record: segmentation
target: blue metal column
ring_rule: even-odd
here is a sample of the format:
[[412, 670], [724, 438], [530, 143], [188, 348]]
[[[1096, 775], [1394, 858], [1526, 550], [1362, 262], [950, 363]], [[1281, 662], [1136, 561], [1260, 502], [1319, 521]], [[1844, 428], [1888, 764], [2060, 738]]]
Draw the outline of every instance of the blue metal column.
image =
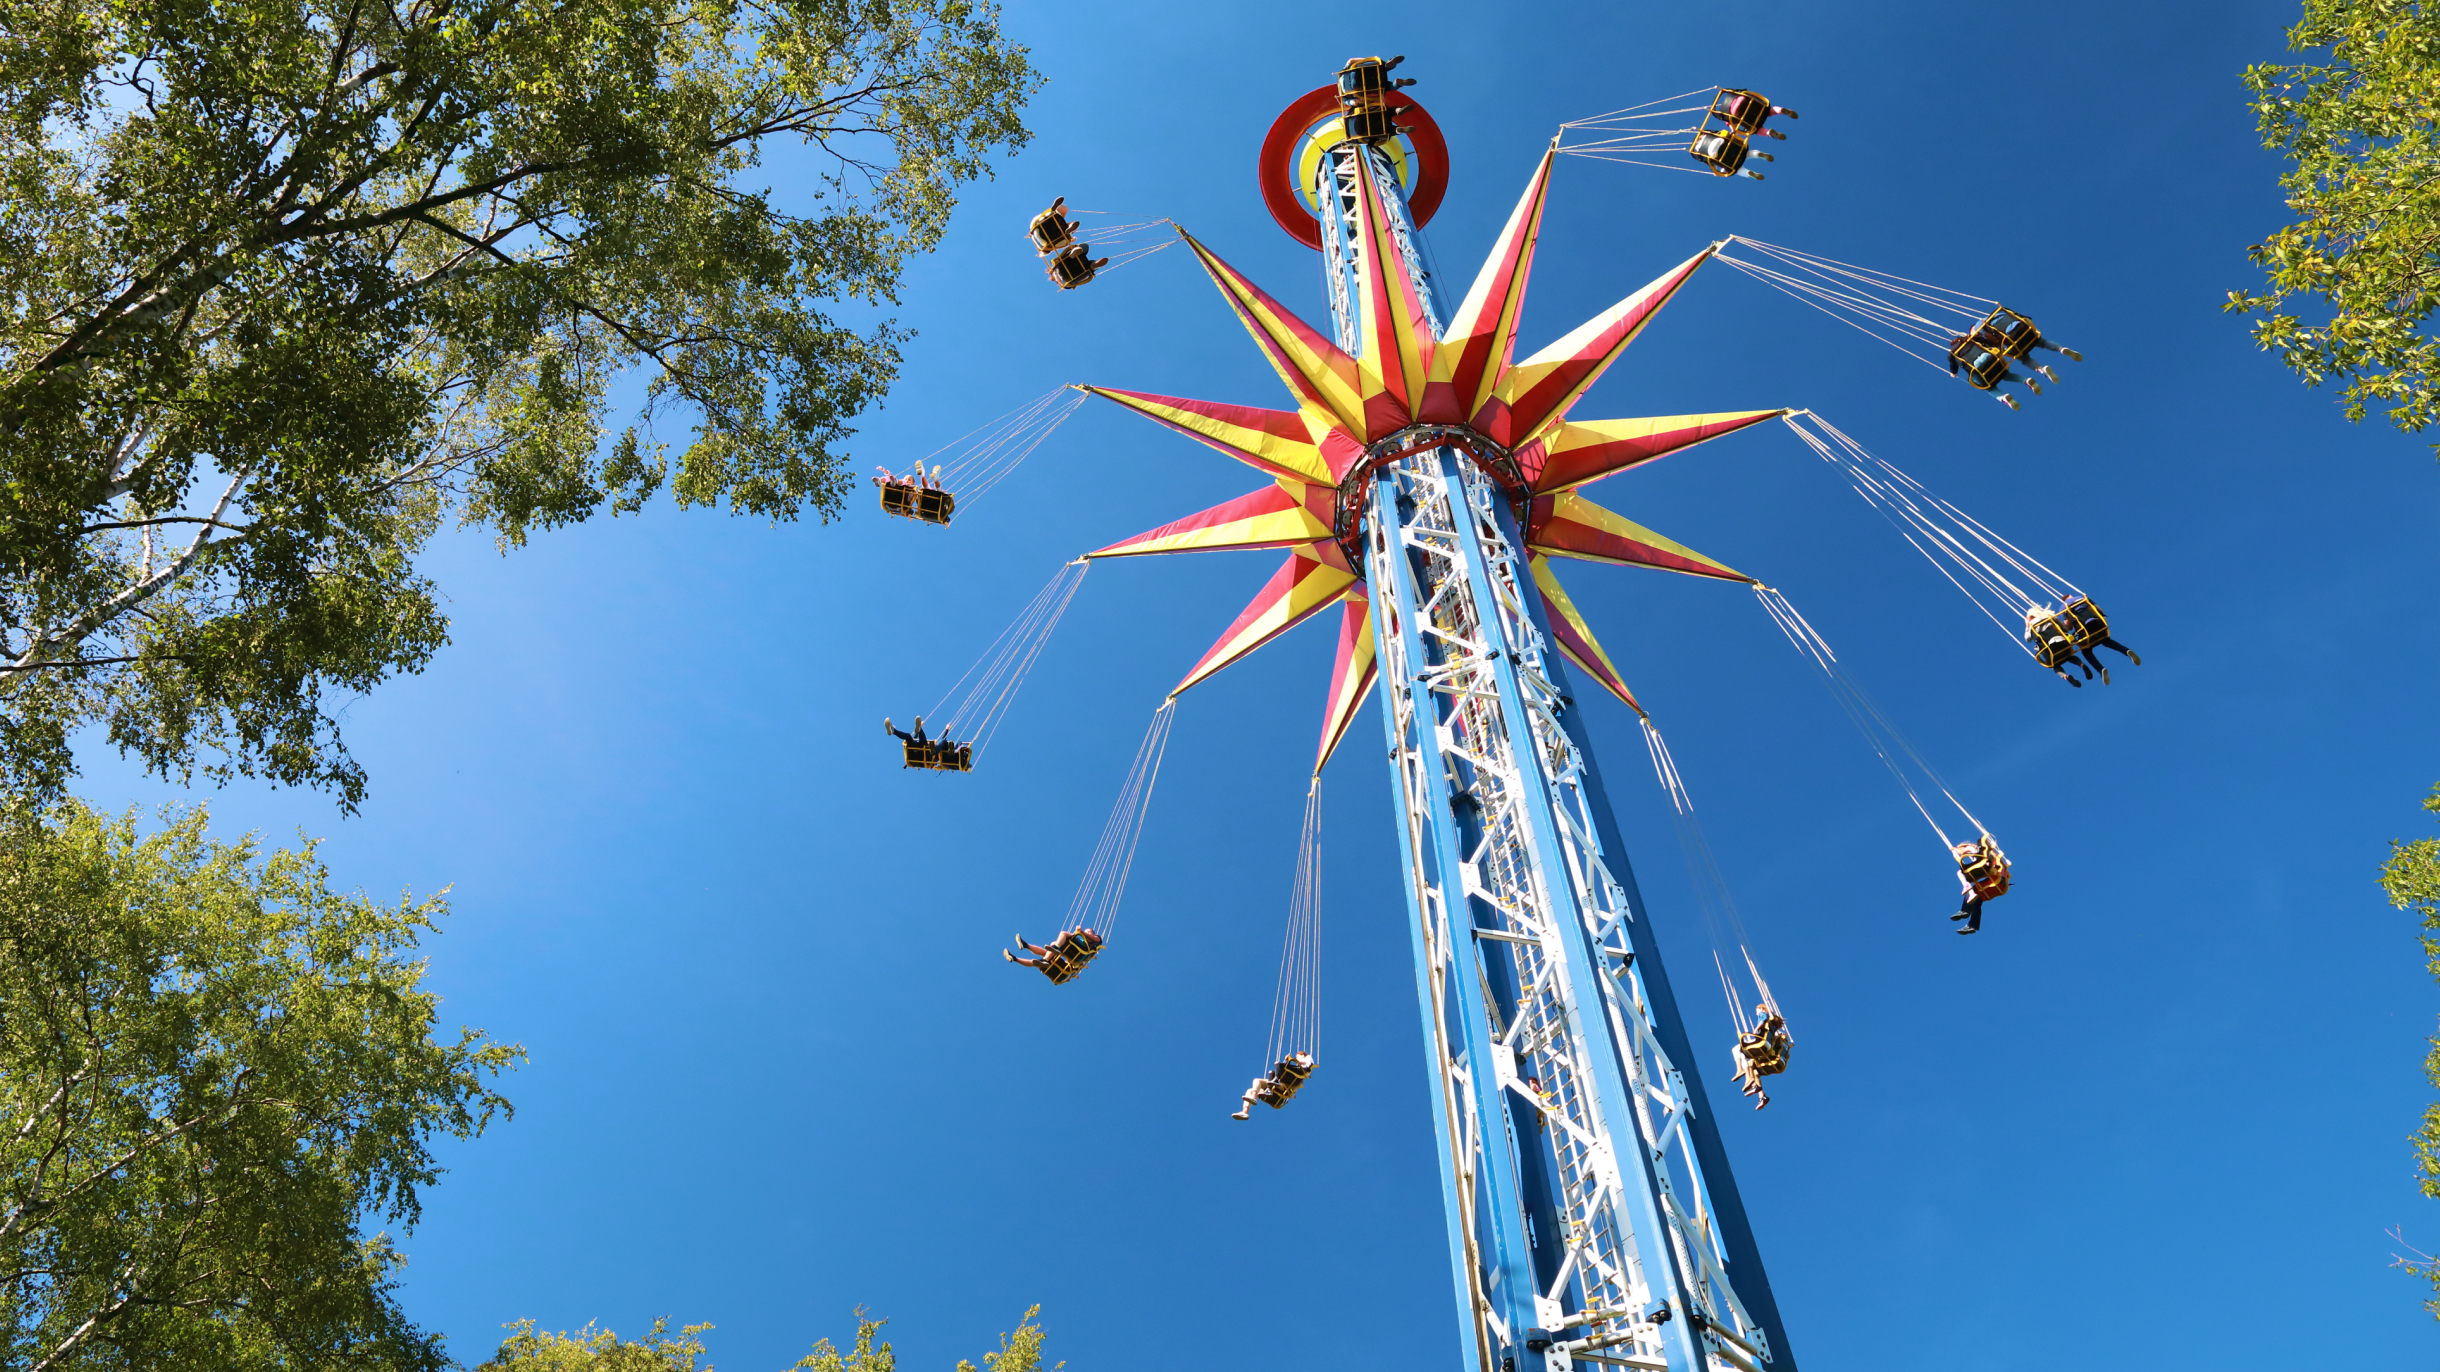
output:
[[[1378, 446], [1361, 480], [1367, 515], [1359, 573], [1367, 576], [1400, 827], [1401, 854], [1467, 1372], [1569, 1372], [1621, 1366], [1684, 1372], [1793, 1372], [1779, 1318], [1693, 1064], [1690, 1049], [1551, 638], [1507, 493], [1489, 475], [1506, 456], [1471, 430], [1412, 430]], [[1353, 348], [1354, 158], [1375, 158], [1406, 272], [1439, 317], [1436, 283], [1423, 274], [1398, 182], [1374, 151], [1345, 146], [1321, 160], [1324, 260], [1338, 338]]]
[[[1628, 925], [1658, 1039], [1682, 1075], [1692, 1106], [1689, 1128], [1738, 1294], [1770, 1340], [1774, 1372], [1793, 1372], [1796, 1367], [1776, 1300], [1686, 1034], [1653, 929], [1631, 869], [1598, 766], [1585, 731], [1581, 708], [1571, 706], [1561, 715], [1565, 729], [1581, 753], [1586, 774], [1584, 788], [1613, 874], [1622, 885], [1633, 918]], [[1550, 664], [1563, 690], [1566, 684], [1564, 663]]]
[[[1533, 654], [1537, 670], [1555, 685], [1560, 669], [1523, 554], [1523, 540], [1504, 501], [1493, 499], [1484, 508], [1469, 500], [1469, 516], [1457, 525], [1470, 572], [1478, 622], [1487, 625], [1503, 623], [1511, 616], [1498, 602], [1503, 580], [1495, 577], [1483, 534], [1485, 521], [1506, 546], [1499, 550], [1524, 621], [1540, 639]], [[1516, 774], [1526, 790], [1533, 858], [1549, 885], [1548, 897], [1564, 916], [1568, 936], [1562, 939], [1571, 984], [1590, 989], [1602, 985], [1597, 942], [1590, 932], [1600, 913], [1579, 907], [1555, 878], [1568, 864], [1558, 847], [1560, 823], [1557, 803], [1541, 767], [1520, 767]], [[1646, 1149], [1641, 1187], [1628, 1177], [1621, 1191], [1649, 1282], [1660, 1290], [1650, 1254], [1664, 1254], [1672, 1292], [1688, 1285], [1656, 1202], [1652, 1159]], [[1637, 1117], [1629, 1102], [1627, 1048], [1614, 1040], [1605, 1021], [1586, 1017], [1582, 1031], [1600, 1040], [1590, 1074], [1599, 1094], [1600, 1114], [1619, 1140], [1633, 1132], [1621, 1126]], [[1529, 739], [1536, 733], [1526, 708], [1526, 688], [1518, 673], [1522, 645], [1495, 644], [1494, 672], [1500, 686], [1499, 698], [1511, 737]], [[1459, 490], [1475, 488], [1488, 497], [1490, 485], [1477, 475], [1471, 483], [1458, 464], [1472, 456], [1442, 450], [1445, 477]], [[1682, 1321], [1670, 1337], [1672, 1365], [1704, 1366]], [[1570, 735], [1579, 753], [1589, 755], [1582, 741]], [[1603, 846], [1623, 855], [1613, 840]], [[1630, 925], [1642, 925], [1639, 914], [1630, 917]]]
[[[1432, 1114], [1452, 1267], [1464, 1372], [1497, 1372], [1474, 1312], [1479, 1303], [1470, 1206], [1455, 1165], [1469, 1107], [1461, 1102], [1441, 1066], [1448, 1059], [1446, 1014], [1434, 941], [1427, 936], [1427, 917], [1421, 894], [1439, 885], [1429, 854], [1411, 838], [1415, 826], [1401, 824], [1399, 845], [1428, 1073], [1433, 1089]], [[1395, 812], [1403, 816], [1408, 809], [1403, 770], [1407, 736], [1398, 719], [1398, 698], [1394, 692], [1380, 692], [1386, 734], [1391, 741], [1390, 758]], [[1384, 615], [1376, 595], [1372, 613], [1376, 643], [1397, 631]]]
[[[1469, 1293], [1513, 1333], [1496, 1351], [1502, 1372], [1541, 1372], [1539, 1350], [1526, 1352], [1515, 1332], [1535, 1326], [1534, 1273], [1504, 1094], [1494, 1069], [1488, 990], [1475, 958], [1474, 918], [1457, 876], [1461, 869], [1449, 774], [1437, 736], [1441, 720], [1435, 696], [1419, 691], [1408, 693], [1415, 706], [1402, 729], [1392, 717], [1399, 769], [1425, 771], [1424, 784], [1401, 784], [1400, 796], [1410, 832], [1421, 836], [1438, 900], [1419, 928], [1438, 951], [1429, 970], [1440, 986], [1440, 1032], [1448, 1061], [1463, 1070], [1462, 1098], [1471, 1112], [1449, 1158], [1451, 1175], [1462, 1180], [1460, 1201], [1472, 1222], [1476, 1278]], [[1396, 655], [1418, 673], [1435, 658], [1421, 639], [1415, 566], [1382, 532], [1393, 528], [1400, 499], [1395, 476], [1386, 472], [1375, 479], [1374, 528], [1382, 541], [1372, 565], [1389, 569], [1388, 584], [1379, 588], [1404, 651]]]

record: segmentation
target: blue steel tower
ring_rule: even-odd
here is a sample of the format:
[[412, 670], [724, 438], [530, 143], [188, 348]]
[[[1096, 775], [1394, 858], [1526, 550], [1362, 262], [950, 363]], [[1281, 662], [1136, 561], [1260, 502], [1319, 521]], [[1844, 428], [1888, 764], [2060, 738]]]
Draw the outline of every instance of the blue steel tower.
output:
[[1089, 388], [1266, 472], [1273, 486], [1096, 552], [1094, 558], [1226, 548], [1287, 548], [1288, 561], [1178, 688], [1183, 690], [1308, 617], [1341, 605], [1340, 648], [1316, 771], [1378, 679], [1466, 1372], [1565, 1372], [1580, 1365], [1694, 1372], [1793, 1372], [1795, 1363], [1586, 734], [1570, 668], [1635, 703], [1550, 570], [1552, 556], [1658, 568], [1745, 583], [1742, 574], [1596, 505], [1579, 488], [1610, 474], [1783, 413], [1779, 410], [1574, 422], [1567, 411], [1712, 252], [1708, 248], [1526, 361], [1513, 360], [1515, 331], [1553, 165], [1546, 153], [1473, 289], [1452, 308], [1416, 246], [1416, 206], [1436, 206], [1446, 178], [1446, 151], [1422, 110], [1389, 91], [1366, 99], [1324, 87], [1284, 113], [1265, 152], [1266, 196], [1279, 213], [1282, 180], [1303, 204], [1281, 223], [1320, 249], [1333, 329], [1324, 337], [1189, 236], [1187, 241], [1298, 401], [1292, 412]]

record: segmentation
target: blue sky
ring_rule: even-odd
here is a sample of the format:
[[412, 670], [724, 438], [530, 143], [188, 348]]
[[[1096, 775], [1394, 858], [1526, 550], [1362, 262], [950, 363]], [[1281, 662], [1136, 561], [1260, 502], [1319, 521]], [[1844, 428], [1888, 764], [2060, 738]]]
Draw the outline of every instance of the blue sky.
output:
[[[1680, 984], [1799, 1361], [1888, 1372], [2295, 1365], [2308, 1322], [2360, 1367], [2429, 1366], [2434, 1329], [2385, 1229], [2440, 1249], [2440, 1207], [2416, 1195], [2408, 1150], [2435, 1001], [2411, 934], [2372, 883], [2388, 838], [2430, 832], [2415, 802], [2440, 775], [2430, 628], [2440, 473], [2429, 450], [2301, 389], [2217, 307], [2282, 209], [2237, 74], [2280, 53], [2293, 4], [2253, 0], [1976, 6], [1837, 4], [1316, 7], [1017, 4], [1007, 19], [1047, 75], [1031, 148], [966, 198], [947, 246], [909, 274], [907, 376], [855, 445], [857, 465], [897, 464], [1069, 380], [1273, 406], [1279, 387], [1185, 253], [1164, 253], [1068, 296], [1048, 290], [1018, 234], [1043, 202], [1177, 219], [1309, 318], [1324, 315], [1313, 257], [1269, 223], [1250, 174], [1268, 120], [1352, 53], [1399, 52], [1453, 146], [1452, 193], [1428, 235], [1450, 273], [1469, 277], [1557, 123], [1706, 83], [1751, 84], [1804, 113], [1765, 185], [1562, 160], [1523, 337], [1534, 348], [1730, 231], [2009, 300], [2089, 359], [2016, 415], [1729, 271], [1703, 272], [1577, 412], [1597, 416], [1807, 405], [2091, 589], [2146, 664], [2074, 692], [2027, 661], [1788, 434], [1757, 429], [1599, 487], [1602, 502], [1782, 587], [2004, 843], [2020, 877], [1974, 940], [1950, 936], [1954, 882], [1920, 820], [1747, 594], [1712, 582], [1580, 566], [1568, 585], [1672, 743], [1799, 1045], [1766, 1113], [1723, 1095], [1727, 1029], [1676, 842], [1623, 707], [1589, 707], [1634, 861]], [[923, 710], [1064, 558], [1252, 487], [1258, 479], [1177, 437], [1095, 406], [947, 532], [886, 520], [861, 500], [836, 524], [781, 527], [663, 508], [550, 536], [505, 559], [471, 536], [435, 548], [454, 641], [428, 671], [353, 705], [346, 724], [374, 791], [356, 820], [309, 795], [236, 788], [213, 798], [217, 828], [322, 834], [341, 878], [380, 893], [454, 885], [455, 915], [429, 949], [446, 1016], [528, 1045], [514, 1121], [459, 1147], [407, 1247], [409, 1308], [473, 1363], [507, 1323], [706, 1321], [722, 1368], [780, 1368], [870, 1306], [913, 1369], [977, 1356], [1033, 1302], [1072, 1369], [1453, 1366], [1451, 1302], [1377, 715], [1367, 710], [1324, 783], [1323, 1069], [1291, 1109], [1239, 1126], [1226, 1117], [1260, 1057], [1330, 633], [1310, 625], [1185, 696], [1117, 941], [1088, 977], [1058, 991], [998, 960], [1012, 929], [1040, 938], [1063, 911], [1150, 709], [1269, 572], [1267, 554], [1119, 563], [1093, 572], [982, 769], [957, 779], [902, 772], [877, 720]], [[171, 794], [97, 755], [83, 789], [104, 805]]]

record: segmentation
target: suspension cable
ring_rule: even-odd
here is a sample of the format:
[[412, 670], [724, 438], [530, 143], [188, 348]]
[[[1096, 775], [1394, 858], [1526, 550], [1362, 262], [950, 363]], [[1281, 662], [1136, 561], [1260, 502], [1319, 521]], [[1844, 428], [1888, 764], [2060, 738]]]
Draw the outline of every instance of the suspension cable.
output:
[[943, 739], [963, 738], [979, 757], [992, 738], [1090, 568], [1088, 559], [1080, 558], [1064, 565], [974, 663], [949, 689], [930, 713], [940, 721], [935, 732]]
[[932, 483], [951, 492], [964, 509], [1007, 476], [1086, 402], [1087, 394], [1073, 387], [1065, 386], [1054, 389], [923, 456], [912, 475], [921, 477], [928, 466]]
[[[1815, 664], [1834, 698], [1890, 771], [1946, 848], [1956, 846], [1924, 798], [1923, 789], [1937, 791], [1972, 828], [1974, 834], [1988, 836], [1988, 830], [1965, 808], [1926, 761], [1844, 671], [1830, 647], [1779, 591], [1757, 583], [1753, 589], [1768, 614], [1799, 653]], [[1925, 787], [1917, 787], [1918, 775]]]
[[[1705, 169], [1674, 163], [1655, 163], [1630, 154], [1652, 155], [1682, 150], [1681, 145], [1701, 131], [1705, 117], [1712, 111], [1714, 87], [1706, 86], [1635, 106], [1561, 124], [1553, 148], [1555, 152], [1598, 160], [1653, 167], [1699, 175], [1710, 175]], [[1683, 122], [1691, 114], [1695, 123]]]
[[[1971, 334], [1999, 306], [1997, 301], [1732, 234], [1715, 250], [1714, 258], [1858, 329], [1938, 370], [1950, 369], [1949, 348], [1953, 339]], [[1749, 260], [1728, 252], [1730, 245], [1743, 245], [1765, 260]]]
[[1317, 775], [1309, 788], [1300, 834], [1298, 854], [1292, 882], [1289, 920], [1285, 933], [1264, 1069], [1302, 1052], [1318, 1061], [1318, 897], [1321, 856]]
[[1129, 877], [1174, 716], [1175, 696], [1166, 699], [1155, 711], [1068, 912], [1064, 928], [1087, 928], [1108, 939]]
[[1715, 962], [1732, 1017], [1742, 1035], [1753, 1028], [1746, 999], [1726, 963], [1727, 950], [1733, 946], [1751, 975], [1757, 1002], [1777, 1013], [1776, 1003], [1755, 966], [1752, 943], [1716, 857], [1703, 832], [1680, 771], [1656, 725], [1645, 715], [1641, 721], [1647, 747], [1660, 782], [1672, 805], [1674, 822], [1697, 902], [1713, 944]]
[[1795, 411], [1782, 419], [1823, 461], [1839, 469], [1859, 495], [1893, 525], [1908, 542], [2030, 656], [2039, 656], [2024, 629], [2027, 615], [2084, 595], [2078, 586], [1889, 463], [1877, 457], [1812, 411]]
[[[1166, 217], [1104, 225], [1080, 224], [1078, 240], [1109, 250], [1109, 265], [1099, 268], [1101, 272], [1113, 271], [1175, 246], [1182, 240], [1176, 235], [1176, 222]], [[1108, 218], [1112, 215], [1107, 211], [1070, 210], [1075, 215]], [[1173, 232], [1154, 240], [1152, 234], [1165, 226]]]

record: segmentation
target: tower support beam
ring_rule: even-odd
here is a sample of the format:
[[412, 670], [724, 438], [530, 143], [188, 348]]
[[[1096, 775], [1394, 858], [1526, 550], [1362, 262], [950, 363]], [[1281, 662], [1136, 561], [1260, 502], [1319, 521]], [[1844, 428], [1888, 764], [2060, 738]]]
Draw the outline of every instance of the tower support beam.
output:
[[[1458, 429], [1370, 469], [1361, 541], [1399, 816], [1400, 845], [1467, 1372], [1570, 1372], [1624, 1366], [1667, 1372], [1794, 1372], [1774, 1303], [1685, 1046], [1686, 1040], [1588, 751], [1492, 445]], [[1378, 152], [1350, 144], [1321, 159], [1324, 261], [1338, 339], [1354, 347], [1355, 158], [1373, 158], [1404, 272], [1442, 325], [1396, 186]]]

